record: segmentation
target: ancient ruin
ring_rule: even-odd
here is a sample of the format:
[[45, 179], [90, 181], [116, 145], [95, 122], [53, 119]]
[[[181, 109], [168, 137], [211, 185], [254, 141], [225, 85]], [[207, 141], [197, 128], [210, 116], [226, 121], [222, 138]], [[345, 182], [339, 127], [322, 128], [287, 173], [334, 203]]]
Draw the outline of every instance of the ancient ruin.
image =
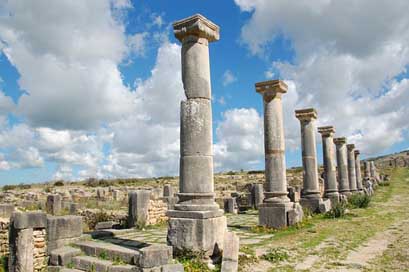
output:
[[168, 243], [172, 246], [174, 251], [190, 250], [199, 252], [203, 251], [210, 255], [216, 254], [223, 246], [224, 234], [226, 230], [226, 219], [215, 200], [213, 173], [213, 160], [211, 91], [209, 53], [208, 43], [219, 40], [219, 27], [201, 15], [195, 15], [173, 23], [175, 37], [182, 43], [182, 80], [187, 100], [181, 102], [180, 167], [180, 183], [178, 196], [179, 200], [172, 210], [168, 211], [169, 220]]
[[291, 202], [287, 195], [286, 165], [285, 158], [285, 147], [284, 136], [283, 117], [281, 96], [287, 92], [287, 85], [283, 82], [279, 80], [270, 81], [255, 83], [256, 91], [262, 95], [264, 108], [264, 129], [265, 163], [265, 181], [264, 185], [265, 189], [263, 203], [259, 205], [259, 225], [277, 228], [282, 228], [296, 223], [302, 220], [303, 213], [301, 208], [298, 203]]
[[334, 142], [336, 146], [337, 161], [338, 173], [338, 183], [339, 193], [344, 196], [348, 196], [351, 194], [349, 185], [348, 172], [348, 162], [347, 155], [346, 138], [342, 137], [338, 137], [340, 138], [334, 138]]
[[326, 126], [324, 127], [319, 127], [318, 131], [322, 136], [323, 161], [324, 167], [324, 182], [325, 180], [324, 189], [325, 187], [324, 196], [331, 200], [331, 204], [334, 205], [339, 202], [338, 184], [337, 179], [336, 162], [336, 158], [333, 137], [335, 130], [333, 126]]
[[302, 151], [303, 173], [303, 188], [300, 203], [303, 207], [307, 208], [314, 212], [319, 212], [324, 213], [330, 210], [331, 206], [330, 200], [326, 199], [322, 199], [319, 191], [318, 170], [317, 160], [316, 156], [315, 123], [317, 116], [315, 109], [310, 108], [308, 109], [295, 110], [296, 119], [299, 119], [301, 127], [301, 145]]

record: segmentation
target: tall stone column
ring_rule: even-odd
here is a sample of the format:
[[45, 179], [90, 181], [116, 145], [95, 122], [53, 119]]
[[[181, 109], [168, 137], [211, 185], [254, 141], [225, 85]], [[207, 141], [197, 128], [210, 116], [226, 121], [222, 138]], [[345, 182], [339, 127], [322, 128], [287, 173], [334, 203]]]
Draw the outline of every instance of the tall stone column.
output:
[[187, 100], [181, 102], [180, 168], [179, 201], [175, 206], [174, 210], [168, 211], [169, 225], [167, 238], [168, 244], [172, 246], [176, 254], [180, 251], [188, 250], [204, 252], [210, 255], [223, 248], [223, 238], [227, 225], [223, 212], [215, 202], [213, 171], [212, 119], [209, 53], [208, 43], [219, 40], [219, 27], [201, 15], [198, 14], [173, 23], [175, 37], [182, 43], [182, 80]]
[[335, 148], [333, 140], [333, 137], [335, 130], [333, 126], [326, 126], [324, 127], [319, 127], [318, 130], [322, 137], [323, 158], [324, 170], [324, 196], [330, 199], [332, 204], [335, 204], [339, 202], [339, 197], [337, 179], [336, 174]]
[[370, 163], [370, 161], [365, 161], [364, 164], [364, 177], [367, 178], [371, 178]]
[[[270, 81], [260, 82], [255, 84], [256, 91], [262, 95], [264, 108], [264, 130], [265, 166], [264, 201], [259, 207], [259, 224], [265, 226], [277, 228], [282, 228], [289, 225], [289, 221], [295, 223], [302, 220], [302, 208], [297, 204], [292, 203], [287, 196], [286, 164], [285, 159], [285, 144], [283, 120], [282, 99], [282, 95], [287, 92], [287, 86], [282, 80], [272, 80]], [[290, 211], [297, 214], [295, 222], [288, 219]]]
[[354, 153], [355, 149], [355, 145], [353, 144], [347, 144], [347, 150], [348, 170], [348, 178], [350, 187], [350, 191], [351, 193], [355, 193], [358, 191], [357, 188], [356, 174], [355, 161], [355, 155]]
[[299, 119], [301, 127], [301, 145], [302, 151], [303, 173], [303, 188], [300, 203], [302, 206], [310, 209], [314, 212], [325, 212], [330, 209], [331, 205], [323, 206], [320, 204], [324, 204], [321, 198], [320, 193], [318, 176], [317, 155], [316, 157], [315, 121], [317, 117], [316, 109], [310, 108], [308, 109], [295, 110], [296, 119]]
[[337, 161], [338, 171], [338, 176], [339, 192], [341, 195], [348, 196], [351, 194], [349, 186], [348, 171], [347, 149], [346, 144], [346, 138], [344, 137], [340, 137], [338, 138], [334, 138], [334, 142], [336, 146]]
[[360, 152], [359, 150], [355, 150], [354, 155], [355, 153], [355, 166], [356, 174], [357, 188], [359, 192], [363, 192], [364, 190], [362, 180], [361, 169], [360, 156]]

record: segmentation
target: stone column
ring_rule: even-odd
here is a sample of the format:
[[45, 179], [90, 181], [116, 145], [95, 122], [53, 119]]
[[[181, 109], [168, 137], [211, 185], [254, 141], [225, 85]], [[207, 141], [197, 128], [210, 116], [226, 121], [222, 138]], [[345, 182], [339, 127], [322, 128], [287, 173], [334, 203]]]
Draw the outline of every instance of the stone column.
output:
[[47, 195], [46, 208], [47, 213], [51, 214], [52, 215], [58, 215], [61, 211], [62, 207], [62, 203], [61, 196], [57, 194]]
[[286, 165], [285, 158], [285, 144], [283, 120], [282, 99], [282, 95], [287, 92], [287, 86], [282, 80], [272, 80], [270, 81], [260, 82], [255, 84], [256, 92], [262, 95], [264, 108], [264, 130], [265, 164], [264, 198], [263, 203], [259, 205], [259, 224], [263, 226], [278, 228], [282, 228], [288, 226], [290, 212], [296, 214], [297, 220], [302, 220], [303, 214], [299, 212], [303, 209], [297, 204], [291, 202], [287, 195]]
[[319, 127], [318, 130], [322, 137], [323, 158], [324, 170], [324, 196], [330, 199], [333, 205], [334, 204], [338, 203], [339, 199], [338, 187], [336, 173], [335, 150], [334, 146], [333, 137], [335, 130], [333, 126], [327, 126], [323, 127]]
[[329, 201], [324, 203], [321, 198], [320, 193], [318, 175], [318, 170], [316, 154], [315, 125], [315, 121], [317, 117], [316, 109], [311, 108], [294, 111], [296, 118], [299, 119], [301, 127], [301, 145], [302, 151], [303, 173], [303, 188], [300, 203], [302, 206], [308, 208], [314, 212], [325, 212], [330, 209], [331, 206]]
[[339, 192], [341, 195], [348, 196], [351, 194], [349, 185], [348, 172], [348, 165], [347, 154], [346, 139], [345, 137], [341, 137], [339, 138], [334, 138], [334, 142], [336, 146], [337, 159], [338, 175], [338, 184]]
[[370, 163], [370, 161], [365, 161], [364, 164], [364, 177], [367, 178], [371, 178]]
[[213, 174], [211, 87], [208, 43], [219, 40], [219, 27], [201, 15], [198, 14], [173, 23], [175, 37], [182, 43], [182, 77], [183, 85], [187, 99], [181, 103], [180, 171], [179, 202], [174, 206], [174, 210], [168, 211], [169, 220], [168, 239], [168, 244], [172, 246], [175, 252], [184, 250], [201, 251], [211, 255], [217, 248], [222, 249], [224, 232], [227, 228], [226, 219], [215, 201]]
[[356, 174], [357, 188], [359, 192], [363, 192], [364, 191], [363, 188], [362, 180], [361, 169], [360, 156], [360, 152], [359, 150], [355, 150], [354, 155], [355, 153], [355, 166]]
[[351, 193], [355, 193], [358, 191], [357, 188], [356, 174], [355, 161], [355, 155], [354, 153], [355, 149], [355, 145], [353, 144], [347, 144], [347, 151], [348, 171], [348, 178], [349, 182], [350, 190]]
[[138, 227], [142, 227], [146, 225], [148, 218], [148, 213], [151, 191], [147, 190], [138, 190], [129, 193], [128, 198], [128, 227], [131, 228], [136, 226]]

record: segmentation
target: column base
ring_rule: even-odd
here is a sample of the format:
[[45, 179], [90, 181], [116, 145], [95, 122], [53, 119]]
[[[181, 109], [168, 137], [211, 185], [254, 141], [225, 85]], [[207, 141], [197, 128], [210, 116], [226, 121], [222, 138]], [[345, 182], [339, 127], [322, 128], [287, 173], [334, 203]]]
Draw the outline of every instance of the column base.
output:
[[303, 217], [303, 212], [302, 208], [298, 203], [288, 202], [281, 203], [264, 203], [259, 206], [259, 225], [272, 228], [279, 229], [287, 227], [295, 224], [302, 221]]
[[303, 208], [311, 210], [314, 213], [324, 213], [328, 212], [331, 208], [331, 203], [330, 199], [314, 198], [301, 198], [300, 201], [300, 203]]
[[207, 256], [215, 256], [220, 254], [223, 247], [223, 243], [224, 235], [227, 230], [227, 222], [222, 210], [214, 211], [180, 211], [172, 210], [167, 213], [169, 217], [167, 239], [167, 244], [173, 247], [174, 255], [179, 255], [184, 252], [189, 251], [199, 253], [203, 253]]
[[347, 197], [348, 197], [353, 194], [348, 190], [349, 191], [340, 191], [339, 193], [344, 196]]
[[331, 203], [331, 207], [333, 207], [339, 203], [340, 201], [340, 194], [337, 192], [331, 192], [329, 193], [325, 193], [325, 198], [329, 199]]

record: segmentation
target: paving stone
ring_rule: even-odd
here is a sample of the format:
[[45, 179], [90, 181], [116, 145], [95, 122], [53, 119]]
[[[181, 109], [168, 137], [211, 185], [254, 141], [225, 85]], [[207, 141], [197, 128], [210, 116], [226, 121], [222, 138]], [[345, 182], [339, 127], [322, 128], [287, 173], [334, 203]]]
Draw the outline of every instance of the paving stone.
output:
[[72, 258], [81, 254], [81, 250], [77, 248], [70, 247], [66, 246], [68, 247], [64, 247], [56, 249], [51, 251], [50, 258], [50, 264], [55, 265], [65, 266], [72, 262]]

